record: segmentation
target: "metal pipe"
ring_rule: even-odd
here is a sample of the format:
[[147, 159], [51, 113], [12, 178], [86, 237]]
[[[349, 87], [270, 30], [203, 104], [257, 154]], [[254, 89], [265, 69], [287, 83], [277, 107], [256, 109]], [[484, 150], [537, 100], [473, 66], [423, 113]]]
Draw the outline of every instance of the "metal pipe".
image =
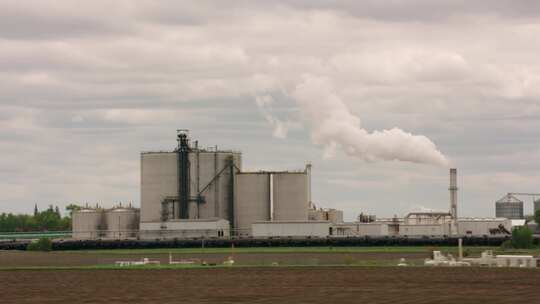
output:
[[189, 218], [189, 207], [190, 191], [189, 154], [190, 150], [188, 132], [187, 130], [178, 130], [177, 138], [178, 142], [177, 157], [178, 167], [177, 165], [178, 175], [178, 212], [174, 218], [180, 218], [185, 219]]
[[216, 182], [214, 186], [214, 216], [216, 217], [220, 217], [220, 205], [219, 190], [219, 186], [218, 163], [217, 145], [215, 146], [216, 150], [214, 153], [214, 175], [216, 179]]
[[457, 189], [458, 191], [457, 184], [457, 169], [453, 168], [451, 169], [450, 170], [450, 185], [449, 189], [450, 193], [450, 206], [451, 214], [453, 219], [457, 219], [458, 215], [457, 214]]
[[462, 238], [460, 238], [458, 239], [459, 255], [459, 260], [461, 261], [463, 258], [463, 251], [462, 242]]
[[270, 217], [269, 215], [270, 221], [273, 221], [274, 219], [274, 198], [273, 191], [274, 187], [273, 180], [274, 174], [270, 173], [269, 176], [269, 209]]
[[311, 183], [311, 171], [312, 167], [311, 163], [308, 163], [305, 170], [307, 175], [308, 183], [307, 188], [308, 202], [308, 206], [311, 206], [312, 202]]
[[[196, 160], [197, 166], [196, 165], [197, 182], [197, 186], [196, 184], [197, 189], [196, 190], [198, 195], [197, 199], [198, 198], [199, 200], [200, 196], [200, 151], [198, 147], [198, 141], [195, 141], [196, 156]], [[197, 218], [200, 218], [200, 202], [198, 199], [196, 203], [197, 213]]]

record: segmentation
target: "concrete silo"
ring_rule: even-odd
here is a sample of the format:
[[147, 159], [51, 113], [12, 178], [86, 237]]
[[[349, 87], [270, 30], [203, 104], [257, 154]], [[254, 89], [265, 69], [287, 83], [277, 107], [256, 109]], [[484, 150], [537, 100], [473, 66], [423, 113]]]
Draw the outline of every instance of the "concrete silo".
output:
[[197, 141], [193, 147], [189, 141], [186, 130], [179, 130], [178, 135], [179, 148], [170, 152], [142, 152], [141, 157], [141, 222], [158, 222], [176, 219], [201, 219], [220, 218], [228, 220], [232, 223], [234, 214], [234, 176], [241, 168], [241, 153], [232, 151], [223, 151], [216, 148], [206, 149], [199, 148]]
[[189, 203], [189, 214], [188, 218], [195, 219], [221, 218], [228, 220], [232, 223], [234, 212], [234, 176], [241, 168], [241, 156], [240, 152], [201, 149], [194, 147], [189, 154], [190, 166], [190, 192], [192, 198]]
[[235, 181], [235, 226], [237, 235], [250, 235], [252, 223], [260, 221], [269, 221], [271, 216], [270, 178], [271, 174], [263, 172], [253, 172], [251, 173], [237, 173]]
[[309, 175], [309, 170], [296, 172], [286, 171], [276, 171], [242, 172], [236, 173], [235, 186], [235, 229], [238, 235], [252, 235], [252, 225], [257, 222], [308, 222]]
[[178, 192], [177, 157], [176, 153], [168, 152], [147, 152], [141, 154], [141, 221], [146, 222], [161, 221], [162, 215], [162, 202], [168, 197], [175, 197]]
[[85, 208], [77, 211], [73, 211], [72, 216], [72, 237], [75, 239], [98, 239], [102, 237], [103, 231], [106, 227], [104, 220], [104, 209], [95, 208]]
[[137, 237], [138, 232], [139, 228], [139, 210], [134, 208], [126, 207], [119, 207], [117, 208], [113, 208], [105, 211], [105, 221], [107, 228], [105, 237], [111, 239], [120, 239], [133, 238]]
[[308, 174], [305, 172], [278, 172], [272, 174], [273, 209], [273, 213], [272, 220], [277, 221], [308, 221]]

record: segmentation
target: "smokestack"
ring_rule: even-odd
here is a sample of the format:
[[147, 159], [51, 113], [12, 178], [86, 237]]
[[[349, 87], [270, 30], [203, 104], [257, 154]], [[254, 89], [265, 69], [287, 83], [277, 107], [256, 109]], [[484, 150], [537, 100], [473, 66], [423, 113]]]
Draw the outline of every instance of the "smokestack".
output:
[[458, 254], [459, 261], [462, 261], [463, 259], [463, 251], [462, 238], [459, 238], [458, 240], [459, 254], [458, 252], [459, 256]]
[[305, 172], [307, 173], [307, 184], [308, 182], [307, 188], [308, 204], [310, 207], [312, 203], [311, 190], [311, 173], [312, 165], [311, 163], [307, 163], [306, 166]]
[[450, 211], [453, 221], [457, 221], [458, 216], [457, 211], [457, 189], [458, 191], [457, 184], [457, 169], [453, 168], [451, 169], [450, 170], [450, 184], [449, 188], [450, 194]]

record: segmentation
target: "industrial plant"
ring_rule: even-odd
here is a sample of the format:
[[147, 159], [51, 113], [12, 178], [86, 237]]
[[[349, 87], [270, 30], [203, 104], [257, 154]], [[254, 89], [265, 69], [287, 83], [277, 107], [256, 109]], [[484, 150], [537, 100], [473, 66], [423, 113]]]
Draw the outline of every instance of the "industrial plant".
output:
[[238, 151], [222, 150], [217, 147], [201, 148], [198, 141], [191, 142], [188, 130], [178, 130], [177, 135], [178, 146], [172, 151], [142, 152], [140, 160], [141, 180], [140, 191], [141, 205], [140, 210], [131, 206], [119, 206], [109, 209], [87, 207], [73, 213], [73, 239], [139, 239], [144, 240], [210, 238], [342, 237], [446, 237], [501, 236], [508, 235], [517, 222], [512, 219], [523, 219], [523, 202], [509, 194], [496, 203], [497, 216], [493, 218], [458, 218], [458, 196], [457, 169], [450, 169], [449, 196], [449, 210], [442, 212], [413, 212], [404, 216], [384, 219], [373, 216], [360, 215], [355, 222], [344, 222], [342, 210], [318, 208], [311, 199], [311, 164], [305, 164], [301, 170], [289, 171], [243, 171], [242, 166], [242, 153]]

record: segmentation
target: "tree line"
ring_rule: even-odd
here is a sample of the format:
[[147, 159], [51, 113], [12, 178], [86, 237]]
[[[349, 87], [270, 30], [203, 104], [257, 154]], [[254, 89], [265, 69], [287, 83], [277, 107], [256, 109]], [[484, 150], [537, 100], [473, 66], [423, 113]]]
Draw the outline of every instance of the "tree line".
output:
[[45, 210], [41, 211], [38, 210], [37, 205], [35, 206], [33, 215], [23, 214], [1, 213], [0, 216], [0, 232], [20, 232], [43, 231], [64, 231], [71, 230], [71, 213], [75, 210], [81, 209], [76, 205], [72, 204], [66, 207], [66, 211], [70, 211], [68, 216], [62, 216], [59, 207], [51, 205]]

